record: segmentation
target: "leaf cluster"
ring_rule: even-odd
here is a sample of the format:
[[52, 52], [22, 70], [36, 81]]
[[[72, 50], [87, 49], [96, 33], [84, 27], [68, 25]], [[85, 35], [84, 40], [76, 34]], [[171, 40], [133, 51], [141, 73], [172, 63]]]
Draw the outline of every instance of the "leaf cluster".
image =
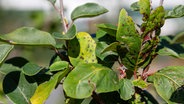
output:
[[[3, 91], [13, 103], [20, 104], [42, 104], [46, 101], [50, 94], [60, 83], [63, 87], [66, 104], [81, 104], [85, 99], [90, 98], [89, 104], [121, 104], [125, 103], [136, 104], [158, 104], [158, 101], [145, 89], [152, 83], [160, 96], [168, 103], [184, 103], [183, 84], [184, 86], [183, 66], [171, 66], [164, 68], [157, 72], [153, 73], [149, 73], [151, 62], [159, 55], [165, 55], [183, 59], [184, 48], [183, 39], [184, 33], [182, 32], [174, 37], [164, 36], [160, 36], [161, 27], [163, 26], [165, 21], [170, 18], [178, 18], [184, 16], [183, 5], [179, 5], [170, 11], [165, 10], [162, 5], [154, 9], [151, 8], [150, 0], [140, 0], [131, 5], [132, 10], [139, 11], [142, 16], [142, 24], [136, 24], [128, 14], [126, 9], [122, 8], [120, 12], [117, 26], [112, 24], [101, 24], [97, 25], [98, 30], [93, 38], [89, 33], [77, 31], [77, 27], [75, 25], [75, 21], [80, 18], [86, 18], [98, 16], [109, 11], [102, 6], [95, 3], [86, 3], [75, 8], [71, 14], [72, 23], [70, 25], [66, 22], [63, 23], [67, 31], [62, 33], [58, 32], [50, 33], [36, 29], [32, 27], [21, 27], [12, 32], [6, 34], [0, 35], [0, 71], [5, 77], [3, 80]], [[40, 46], [48, 48], [56, 52], [52, 59], [48, 59], [50, 63], [49, 67], [40, 66], [21, 57], [15, 57], [10, 59], [6, 59], [9, 53], [13, 50], [15, 45], [26, 46]], [[56, 0], [49, 0], [55, 7]]]

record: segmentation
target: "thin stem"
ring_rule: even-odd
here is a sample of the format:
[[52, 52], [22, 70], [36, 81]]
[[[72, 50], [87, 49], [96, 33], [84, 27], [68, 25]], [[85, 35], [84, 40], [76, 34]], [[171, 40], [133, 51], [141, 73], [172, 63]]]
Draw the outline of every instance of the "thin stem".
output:
[[165, 0], [160, 0], [160, 4], [158, 5], [162, 6], [164, 1]]
[[152, 7], [152, 0], [150, 0], [150, 10], [154, 9]]
[[51, 3], [56, 11], [60, 14], [60, 10], [57, 8], [55, 4]]
[[60, 12], [61, 20], [63, 21], [61, 21], [63, 25], [64, 29], [65, 34], [67, 31], [67, 26], [64, 15], [64, 11], [63, 0], [60, 0]]
[[55, 48], [54, 47], [55, 52], [60, 58], [62, 60], [66, 60], [64, 56]]

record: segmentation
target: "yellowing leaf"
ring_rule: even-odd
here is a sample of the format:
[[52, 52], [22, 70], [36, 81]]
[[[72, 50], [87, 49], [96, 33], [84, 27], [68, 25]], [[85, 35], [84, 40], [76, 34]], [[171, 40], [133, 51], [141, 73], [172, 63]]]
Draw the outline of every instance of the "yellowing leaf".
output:
[[73, 40], [69, 41], [68, 48], [68, 52], [69, 58], [72, 64], [75, 66], [79, 63], [96, 63], [97, 61], [95, 53], [96, 48], [96, 44], [95, 42], [89, 34], [84, 32], [79, 32]]
[[67, 69], [61, 72], [59, 72], [52, 77], [48, 82], [43, 83], [38, 86], [34, 94], [31, 98], [30, 101], [31, 99], [31, 104], [44, 104], [45, 101], [49, 96], [52, 91], [56, 86], [59, 81], [64, 77], [65, 77], [66, 74], [68, 74], [69, 70]]

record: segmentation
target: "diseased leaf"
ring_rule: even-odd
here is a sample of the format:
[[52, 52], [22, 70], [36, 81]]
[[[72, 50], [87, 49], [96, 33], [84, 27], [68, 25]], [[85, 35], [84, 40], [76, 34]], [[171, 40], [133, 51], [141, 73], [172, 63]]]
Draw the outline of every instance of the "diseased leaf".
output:
[[105, 13], [109, 11], [105, 8], [95, 3], [87, 3], [85, 4], [84, 4], [80, 6], [79, 6], [73, 10], [72, 15], [71, 13], [71, 18], [73, 21], [79, 18], [90, 17], [92, 17], [100, 15]]
[[[2, 63], [6, 58], [13, 48], [14, 46], [13, 45], [5, 44], [0, 44], [0, 64], [2, 64]], [[0, 36], [1, 36], [1, 35], [0, 34]]]
[[131, 81], [132, 80], [127, 79], [124, 79], [120, 80], [120, 97], [124, 100], [128, 100], [132, 98], [132, 96], [135, 92], [133, 84]]
[[62, 79], [67, 75], [70, 70], [68, 69], [65, 70], [61, 72], [56, 73], [50, 80], [39, 85], [36, 90], [34, 94], [31, 98], [30, 101], [31, 99], [31, 104], [44, 104], [44, 103], [49, 96], [52, 91], [56, 87], [57, 83], [61, 81], [61, 79]]
[[69, 58], [72, 64], [73, 65], [75, 66], [80, 63], [96, 63], [97, 61], [95, 53], [96, 48], [96, 44], [95, 42], [89, 34], [85, 32], [79, 32], [74, 39], [69, 41], [68, 44], [68, 52]]
[[171, 66], [164, 68], [159, 71], [148, 77], [148, 81], [154, 82], [153, 83], [154, 85], [158, 94], [168, 103], [174, 103], [169, 100], [170, 99], [171, 99], [172, 94], [180, 87], [184, 85], [184, 75], [183, 77], [184, 73], [184, 66]]
[[[149, 17], [146, 21], [146, 22], [141, 25], [141, 29], [143, 32], [142, 37], [144, 37], [150, 32], [154, 30], [158, 30], [163, 26], [165, 21], [164, 18], [165, 12], [163, 6], [160, 6], [158, 7], [154, 10], [152, 11]], [[159, 33], [158, 35], [160, 35]]]
[[130, 6], [133, 11], [139, 11], [140, 9], [138, 2], [135, 2], [130, 5], [132, 6]]
[[107, 67], [101, 66], [100, 64], [90, 63], [89, 64], [83, 63], [85, 64], [80, 64], [75, 67], [68, 75], [64, 81], [63, 86], [65, 93], [66, 91], [67, 96], [74, 98], [80, 99], [85, 98], [87, 98], [91, 96], [93, 91], [97, 92], [98, 93], [102, 93], [114, 91], [118, 90], [119, 87], [118, 82], [118, 78], [115, 72], [114, 72], [110, 69]]
[[150, 6], [150, 0], [139, 0], [138, 4], [140, 9], [140, 13], [143, 14], [144, 18], [143, 16], [143, 19], [145, 22], [146, 20], [149, 16], [151, 11]]
[[141, 46], [141, 40], [140, 36], [136, 30], [135, 25], [131, 17], [127, 15], [127, 13], [125, 9], [122, 9], [120, 13], [118, 27], [117, 31], [116, 38], [118, 41], [122, 42], [123, 46], [118, 47], [118, 52], [122, 60], [122, 62], [125, 66], [126, 67], [131, 70], [137, 69], [137, 64], [138, 64], [137, 62], [139, 55], [138, 56]]
[[173, 10], [169, 11], [166, 12], [165, 17], [166, 19], [173, 18], [179, 18], [184, 16], [184, 5], [179, 5], [175, 7], [174, 6]]
[[63, 70], [67, 68], [68, 68], [69, 64], [67, 61], [58, 61], [54, 62], [49, 68], [50, 68], [50, 71], [58, 71]]
[[109, 24], [100, 24], [96, 26], [98, 27], [98, 28], [104, 31], [108, 34], [115, 37], [116, 35], [117, 30], [117, 26], [116, 26]]
[[42, 31], [36, 29], [31, 27], [23, 27], [18, 29], [17, 29], [14, 31], [10, 33], [4, 35], [0, 35], [0, 39], [7, 41], [12, 44], [19, 45], [39, 45], [43, 46], [41, 45], [46, 46], [55, 46], [56, 43], [54, 39], [50, 34], [51, 33], [49, 33]]
[[36, 89], [37, 85], [36, 83], [30, 82], [26, 79], [26, 76], [22, 73], [15, 71], [13, 72], [11, 72], [6, 75], [3, 81], [3, 90], [4, 92], [13, 103], [18, 104], [30, 104], [30, 99], [31, 97], [34, 93]]
[[68, 31], [66, 34], [63, 34], [55, 32], [52, 34], [54, 38], [64, 40], [70, 40], [74, 38], [77, 33], [76, 27], [74, 24]]
[[21, 68], [23, 69], [22, 72], [26, 75], [31, 76], [35, 75], [43, 69], [43, 67], [41, 67], [35, 64], [32, 63], [28, 63], [26, 64]]
[[11, 65], [13, 64], [7, 64], [5, 63], [1, 65], [0, 68], [0, 73], [5, 75], [11, 72], [18, 71], [22, 71], [22, 69], [16, 66]]

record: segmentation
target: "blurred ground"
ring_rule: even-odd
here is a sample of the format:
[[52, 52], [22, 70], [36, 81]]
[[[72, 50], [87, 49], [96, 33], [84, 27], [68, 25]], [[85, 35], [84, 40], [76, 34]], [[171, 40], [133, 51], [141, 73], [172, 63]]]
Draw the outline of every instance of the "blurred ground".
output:
[[[62, 29], [60, 24], [60, 20], [56, 12], [54, 12], [53, 8], [50, 3], [46, 0], [0, 0], [0, 34], [5, 34], [14, 30], [17, 28], [24, 26], [32, 26], [37, 28], [41, 30], [47, 31], [51, 33], [57, 31], [61, 32]], [[95, 25], [101, 23], [111, 23], [115, 25], [117, 24], [118, 16], [119, 12], [122, 8], [126, 8], [130, 16], [132, 16], [135, 22], [139, 24], [141, 23], [141, 16], [137, 13], [139, 12], [132, 12], [129, 8], [130, 4], [135, 1], [138, 1], [136, 0], [129, 0], [131, 1], [123, 0], [115, 0], [117, 1], [111, 0], [76, 0], [77, 1], [71, 0], [64, 0], [65, 10], [65, 14], [67, 18], [70, 18], [70, 16], [71, 11], [77, 6], [85, 3], [86, 2], [96, 2], [105, 7], [109, 10], [109, 13], [103, 15], [95, 18], [80, 19], [75, 22], [77, 26], [77, 30], [80, 31], [85, 31], [91, 33], [95, 33], [96, 29]], [[47, 60], [52, 57], [54, 53], [50, 50], [43, 47], [35, 47], [37, 48], [29, 47], [23, 47], [17, 46], [15, 50], [14, 51], [10, 53], [9, 58], [13, 57], [14, 56], [22, 56], [29, 60], [30, 60], [43, 66], [47, 66], [49, 65], [49, 61]], [[166, 23], [162, 29], [162, 35], [174, 35], [179, 32], [184, 31], [184, 18], [179, 18], [181, 19], [171, 19], [166, 21]], [[183, 65], [184, 61], [177, 59], [169, 57], [162, 57], [160, 56], [154, 60], [153, 65], [150, 69], [154, 71], [158, 70], [166, 66], [175, 65]], [[184, 4], [184, 0], [171, 1], [173, 0], [168, 0], [164, 2], [164, 7], [165, 5], [166, 9], [170, 9], [174, 7], [175, 5]], [[2, 86], [0, 86], [0, 104], [1, 104], [1, 102], [9, 103], [9, 101], [8, 101], [4, 98], [2, 90]], [[155, 7], [159, 4], [159, 0], [154, 0], [153, 3], [153, 7]], [[154, 93], [156, 92], [152, 91], [150, 92]], [[49, 98], [53, 100], [53, 97]], [[1, 80], [0, 80], [1, 83], [3, 81]], [[1, 76], [2, 80], [3, 76]], [[57, 92], [56, 90], [56, 94], [58, 94]]]

